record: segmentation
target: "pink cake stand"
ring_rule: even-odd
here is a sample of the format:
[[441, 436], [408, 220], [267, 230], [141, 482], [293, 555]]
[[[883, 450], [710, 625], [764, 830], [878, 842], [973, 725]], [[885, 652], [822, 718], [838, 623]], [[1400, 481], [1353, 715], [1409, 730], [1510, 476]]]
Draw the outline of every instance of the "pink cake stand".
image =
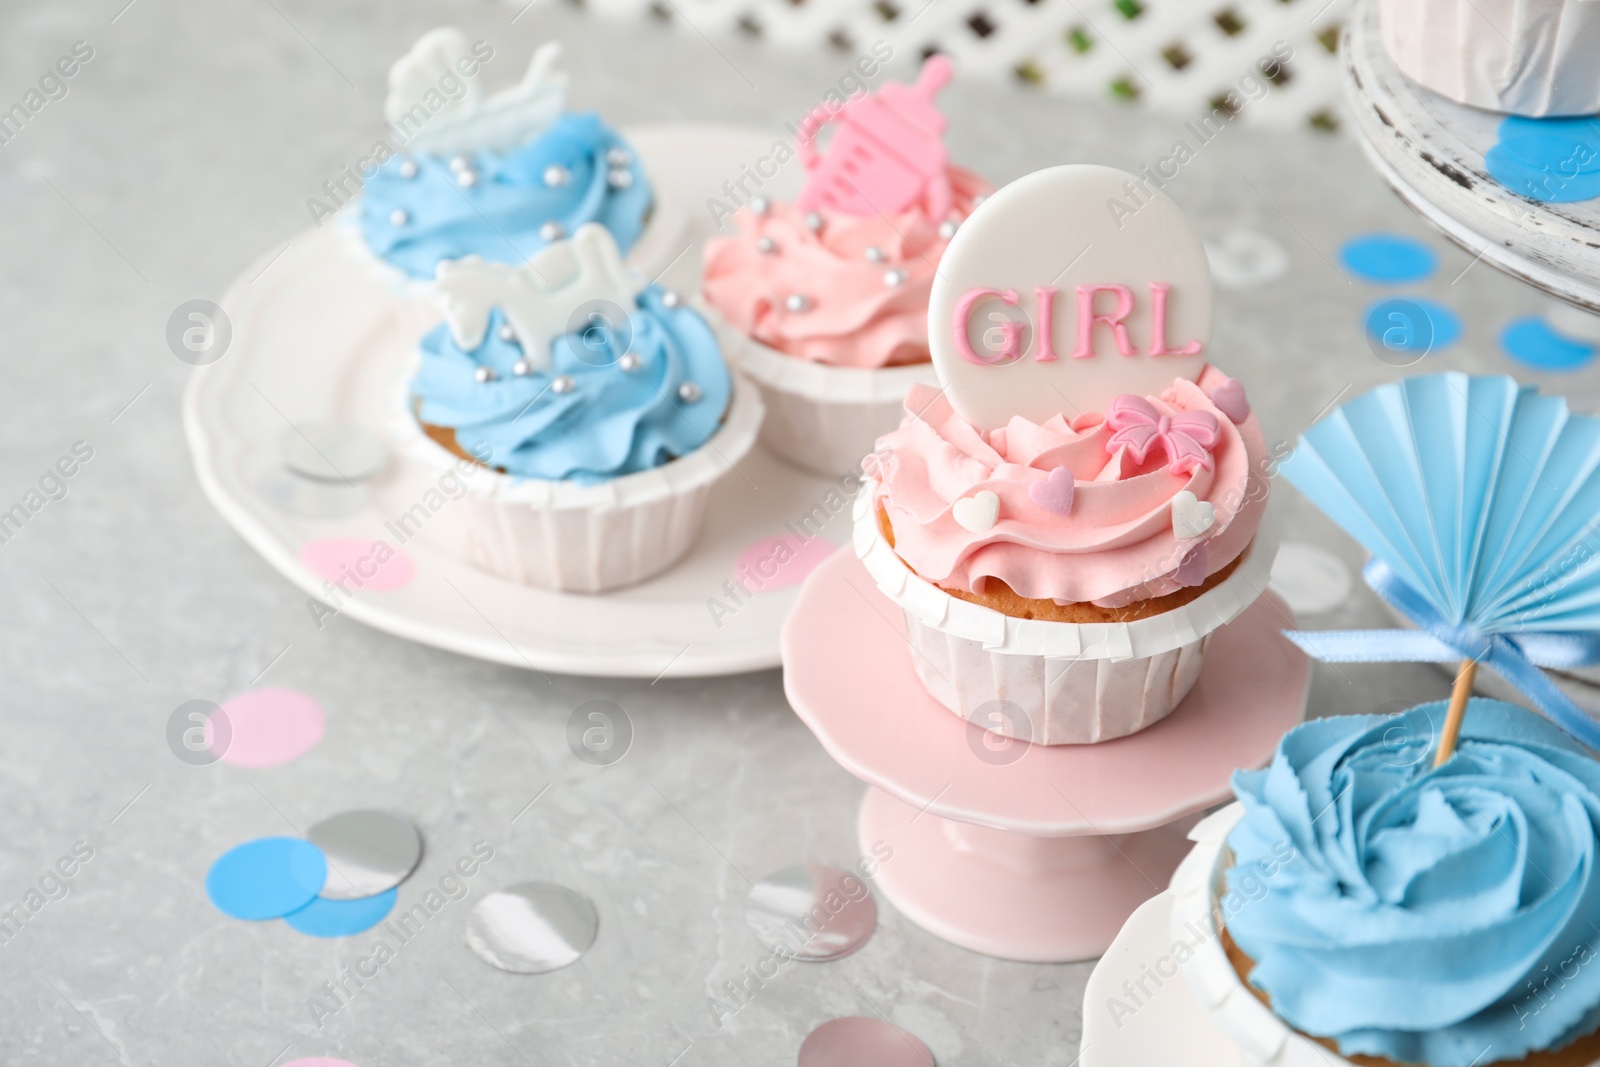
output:
[[860, 562], [846, 550], [827, 561], [807, 579], [781, 637], [788, 700], [834, 759], [870, 785], [859, 815], [859, 847], [883, 860], [875, 884], [902, 913], [943, 939], [984, 954], [1021, 961], [1062, 962], [1099, 957], [1138, 905], [1162, 891], [1189, 846], [1185, 836], [1193, 815], [1231, 796], [1228, 781], [1233, 769], [1266, 764], [1283, 734], [1304, 717], [1309, 678], [1307, 659], [1279, 633], [1293, 622], [1270, 593], [1213, 637], [1199, 682], [1172, 716], [1138, 734], [1101, 744], [994, 748], [992, 735], [955, 715], [929, 695], [914, 673], [900, 610], [879, 592]]

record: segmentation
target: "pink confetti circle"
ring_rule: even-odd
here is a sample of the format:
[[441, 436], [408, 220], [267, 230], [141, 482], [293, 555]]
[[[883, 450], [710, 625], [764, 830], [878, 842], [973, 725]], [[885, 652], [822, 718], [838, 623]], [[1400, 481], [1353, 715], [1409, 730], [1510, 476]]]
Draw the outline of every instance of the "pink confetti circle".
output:
[[843, 1017], [828, 1021], [811, 1032], [802, 1044], [797, 1057], [798, 1067], [934, 1067], [934, 1058], [923, 1042], [910, 1033], [879, 1019], [864, 1017]]
[[326, 1057], [311, 1057], [290, 1061], [282, 1065], [282, 1067], [357, 1067], [352, 1062], [341, 1059]]
[[415, 564], [408, 554], [384, 541], [355, 538], [331, 538], [309, 541], [300, 548], [298, 557], [301, 564], [318, 576], [353, 591], [388, 591], [403, 588], [415, 577]]
[[824, 538], [814, 537], [803, 541], [791, 535], [784, 534], [761, 539], [748, 546], [735, 561], [734, 576], [754, 592], [780, 589], [800, 585], [812, 571], [832, 555], [840, 546]]
[[242, 693], [228, 699], [221, 706], [231, 729], [231, 740], [220, 758], [231, 765], [249, 768], [267, 768], [287, 763], [305, 754], [323, 738], [325, 726], [324, 712], [315, 700], [302, 692], [285, 688], [263, 688]]

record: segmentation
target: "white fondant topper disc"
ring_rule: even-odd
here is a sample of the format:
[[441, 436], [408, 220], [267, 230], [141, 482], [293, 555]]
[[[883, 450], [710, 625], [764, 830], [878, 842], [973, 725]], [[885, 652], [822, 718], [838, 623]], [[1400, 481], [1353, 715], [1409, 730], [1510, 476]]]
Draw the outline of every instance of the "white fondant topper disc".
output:
[[948, 247], [932, 287], [929, 312], [930, 346], [934, 367], [956, 413], [980, 429], [997, 429], [1016, 414], [1038, 422], [1055, 415], [1100, 412], [1119, 394], [1155, 395], [1178, 377], [1197, 378], [1207, 361], [1212, 317], [1212, 286], [1203, 244], [1173, 200], [1132, 174], [1098, 165], [1066, 165], [1035, 172], [997, 191], [963, 224]]

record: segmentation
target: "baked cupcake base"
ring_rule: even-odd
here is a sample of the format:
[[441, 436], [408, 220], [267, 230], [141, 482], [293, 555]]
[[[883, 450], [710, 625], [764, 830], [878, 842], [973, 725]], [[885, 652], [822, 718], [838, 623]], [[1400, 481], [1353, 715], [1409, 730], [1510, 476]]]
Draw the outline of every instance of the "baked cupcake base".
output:
[[856, 501], [855, 548], [880, 590], [904, 611], [914, 667], [930, 694], [956, 714], [1007, 735], [1039, 744], [1078, 744], [1111, 740], [1149, 727], [1174, 711], [1199, 677], [1208, 636], [1247, 609], [1267, 586], [1277, 539], [1266, 523], [1229, 573], [1181, 604], [1135, 619], [1077, 622], [1018, 617], [952, 594], [921, 578], [896, 554], [879, 521], [876, 503], [878, 484], [868, 480]]
[[[712, 489], [754, 447], [763, 413], [760, 393], [735, 373], [733, 396], [720, 428], [699, 448], [662, 466], [591, 485], [518, 478], [480, 466], [474, 477], [460, 479], [466, 490], [453, 504], [462, 518], [460, 543], [452, 546], [459, 557], [484, 570], [519, 583], [568, 592], [602, 592], [641, 582], [669, 568], [689, 551], [699, 533]], [[442, 472], [457, 471], [463, 463], [477, 463], [424, 429], [412, 409], [408, 373], [402, 378], [392, 421], [401, 449]]]

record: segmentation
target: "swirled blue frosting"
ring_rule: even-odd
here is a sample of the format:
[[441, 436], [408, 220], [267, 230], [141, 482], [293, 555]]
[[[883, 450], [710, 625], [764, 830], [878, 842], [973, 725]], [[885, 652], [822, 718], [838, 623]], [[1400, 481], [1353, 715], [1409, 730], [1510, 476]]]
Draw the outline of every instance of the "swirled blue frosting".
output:
[[1492, 1063], [1567, 1044], [1600, 1026], [1600, 881], [1596, 869], [1600, 800], [1600, 766], [1558, 729], [1532, 713], [1499, 701], [1473, 699], [1454, 758], [1438, 769], [1431, 763], [1446, 704], [1423, 705], [1397, 716], [1342, 716], [1309, 722], [1288, 733], [1267, 770], [1237, 773], [1233, 783], [1245, 814], [1227, 838], [1236, 858], [1227, 875], [1230, 891], [1254, 890], [1226, 923], [1235, 941], [1256, 963], [1249, 980], [1269, 995], [1275, 1013], [1302, 1032], [1335, 1039], [1341, 1052], [1444, 1067]]
[[[591, 484], [657, 467], [698, 449], [718, 428], [731, 399], [732, 381], [715, 335], [702, 317], [687, 306], [665, 306], [661, 289], [651, 286], [640, 293], [626, 324], [598, 324], [557, 338], [551, 345], [550, 370], [517, 375], [517, 363], [526, 357], [518, 343], [501, 335], [506, 321], [500, 309], [492, 310], [483, 342], [470, 352], [459, 347], [443, 323], [421, 341], [421, 365], [411, 384], [421, 422], [454, 429], [458, 444], [488, 464], [516, 477]], [[477, 380], [484, 366], [493, 373], [492, 381]]]
[[[360, 201], [359, 228], [369, 248], [391, 265], [415, 278], [432, 279], [438, 262], [473, 255], [495, 262], [522, 263], [551, 243], [539, 234], [546, 223], [558, 223], [563, 237], [594, 221], [609, 229], [623, 255], [640, 239], [652, 202], [652, 192], [635, 154], [617, 133], [592, 113], [567, 113], [533, 140], [508, 154], [484, 149], [464, 157], [474, 178], [465, 186], [453, 166], [455, 160], [422, 153], [393, 157], [366, 183]], [[552, 167], [564, 168], [564, 179], [550, 185], [545, 178]]]

